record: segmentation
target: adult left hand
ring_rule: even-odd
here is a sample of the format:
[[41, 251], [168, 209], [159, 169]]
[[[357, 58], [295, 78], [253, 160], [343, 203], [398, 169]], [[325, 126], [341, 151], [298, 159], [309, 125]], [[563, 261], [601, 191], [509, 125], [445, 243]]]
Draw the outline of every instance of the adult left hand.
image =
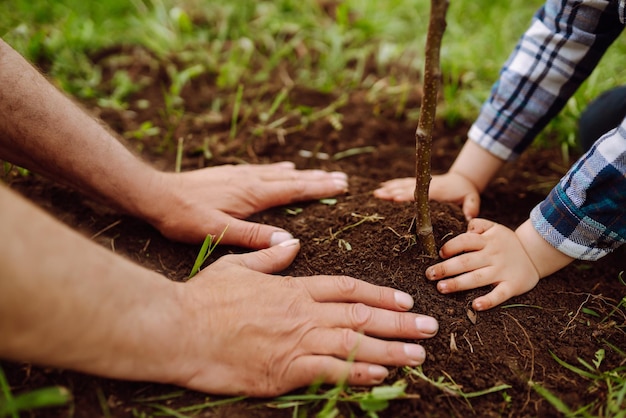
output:
[[347, 175], [341, 172], [327, 172], [320, 170], [297, 170], [291, 161], [265, 165], [226, 165], [179, 173], [162, 173], [153, 185], [153, 191], [148, 194], [149, 198], [141, 206], [145, 212], [140, 214], [162, 232], [166, 237], [183, 242], [194, 243], [202, 242], [208, 233], [217, 236], [225, 233], [220, 243], [258, 249], [265, 248], [293, 238], [290, 233], [278, 227], [251, 222], [243, 220], [254, 213], [276, 206], [337, 195], [348, 190]]

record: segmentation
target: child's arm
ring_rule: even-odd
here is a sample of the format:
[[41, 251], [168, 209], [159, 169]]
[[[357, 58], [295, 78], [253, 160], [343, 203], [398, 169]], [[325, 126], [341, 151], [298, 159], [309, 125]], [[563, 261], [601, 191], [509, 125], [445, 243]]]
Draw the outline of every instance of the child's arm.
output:
[[496, 285], [491, 292], [474, 300], [472, 306], [479, 311], [486, 310], [498, 305], [511, 298], [526, 292], [535, 287], [539, 280], [569, 264], [574, 259], [557, 250], [541, 237], [529, 220], [522, 224], [515, 232], [505, 226], [483, 219], [474, 219], [469, 223], [467, 232], [452, 239], [442, 246], [440, 253], [441, 257], [448, 260], [427, 268], [426, 277], [431, 280], [441, 280], [436, 286], [441, 293], [448, 293], [476, 288], [488, 285]]

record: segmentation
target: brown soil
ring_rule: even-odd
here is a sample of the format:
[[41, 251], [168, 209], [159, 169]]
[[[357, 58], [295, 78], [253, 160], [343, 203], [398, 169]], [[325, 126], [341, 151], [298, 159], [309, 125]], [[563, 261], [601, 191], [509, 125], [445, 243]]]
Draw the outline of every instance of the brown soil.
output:
[[[346, 171], [350, 176], [350, 190], [331, 205], [313, 202], [272, 209], [257, 215], [252, 219], [285, 228], [301, 239], [302, 251], [284, 275], [344, 274], [407, 291], [416, 298], [415, 311], [431, 314], [441, 322], [438, 336], [422, 342], [429, 355], [422, 369], [430, 377], [452, 379], [467, 393], [507, 383], [511, 389], [465, 400], [405, 374], [402, 369], [393, 370], [388, 383], [406, 378], [408, 399], [393, 401], [380, 417], [420, 416], [559, 416], [556, 410], [530, 387], [530, 381], [543, 385], [574, 409], [592, 402], [603, 402], [608, 392], [604, 385], [598, 386], [557, 364], [550, 352], [571, 364], [579, 365], [577, 357], [590, 362], [599, 348], [607, 349], [601, 370], [610, 370], [625, 360], [608, 343], [626, 350], [626, 311], [612, 309], [626, 293], [617, 276], [625, 267], [623, 249], [596, 263], [577, 262], [540, 283], [535, 289], [471, 320], [468, 311], [472, 298], [489, 290], [485, 289], [444, 296], [424, 276], [424, 269], [433, 262], [407, 237], [414, 206], [375, 200], [371, 192], [381, 181], [414, 174], [414, 134], [416, 122], [408, 119], [403, 111], [397, 116], [394, 103], [370, 101], [364, 92], [351, 92], [347, 103], [339, 108], [341, 130], [324, 117], [283, 136], [275, 130], [251, 132], [260, 125], [258, 99], [270, 100], [280, 90], [281, 82], [269, 83], [266, 90], [246, 90], [238, 137], [228, 143], [232, 107], [228, 106], [221, 113], [209, 114], [211, 100], [219, 93], [212, 77], [197, 78], [183, 93], [187, 110], [173, 137], [185, 137], [184, 169], [242, 161], [258, 163], [287, 160], [295, 161], [298, 167]], [[93, 240], [115, 252], [179, 281], [190, 272], [198, 247], [169, 242], [140, 220], [129, 218], [37, 175], [10, 178], [11, 186]], [[66, 385], [75, 397], [71, 406], [32, 413], [38, 417], [102, 417], [108, 408], [112, 417], [148, 416], [159, 411], [155, 403], [174, 409], [222, 398], [189, 391], [151, 403], [138, 400], [175, 393], [178, 388], [156, 384], [108, 380], [66, 371], [1, 362], [15, 393], [48, 385]], [[566, 170], [559, 150], [532, 149], [519, 161], [508, 166], [484, 195], [481, 215], [511, 227], [516, 227]], [[156, 82], [131, 98], [131, 111], [100, 110], [86, 103], [120, 134], [135, 130], [146, 120], [166, 131], [161, 86]], [[205, 409], [193, 416], [242, 417], [289, 417], [294, 410], [270, 408], [267, 400], [248, 400], [221, 407]], [[450, 165], [461, 145], [468, 126], [452, 128], [437, 126], [433, 157], [433, 172], [441, 172]], [[463, 231], [466, 226], [456, 206], [432, 203], [433, 218], [438, 244]], [[174, 147], [161, 145], [157, 139], [130, 140], [129, 145], [161, 169], [174, 169]], [[320, 111], [339, 96], [293, 87], [288, 98], [292, 106], [307, 106]], [[334, 161], [301, 156], [300, 150], [315, 150], [331, 155], [357, 147], [374, 147], [369, 151]], [[381, 218], [330, 236], [365, 216], [376, 215]], [[341, 404], [343, 415], [365, 415], [356, 404]], [[216, 138], [208, 145], [214, 156], [208, 161], [200, 150], [206, 137]], [[139, 109], [134, 105], [139, 98], [150, 99], [150, 109]], [[130, 63], [131, 74], [149, 69]], [[237, 248], [220, 248], [215, 256], [231, 251], [243, 251]], [[298, 125], [299, 117], [291, 116], [286, 127]], [[419, 99], [411, 96], [408, 107], [416, 107]], [[153, 75], [163, 78], [163, 71]], [[454, 337], [456, 349], [450, 347]]]

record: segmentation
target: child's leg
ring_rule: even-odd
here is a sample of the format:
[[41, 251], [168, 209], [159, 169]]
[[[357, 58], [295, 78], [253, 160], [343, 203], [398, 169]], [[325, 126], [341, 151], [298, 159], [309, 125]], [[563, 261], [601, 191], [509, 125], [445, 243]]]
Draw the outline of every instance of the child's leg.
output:
[[605, 133], [617, 127], [626, 116], [626, 86], [621, 86], [605, 92], [589, 104], [582, 114], [579, 121], [579, 140], [583, 151], [587, 151], [594, 143], [598, 139]]

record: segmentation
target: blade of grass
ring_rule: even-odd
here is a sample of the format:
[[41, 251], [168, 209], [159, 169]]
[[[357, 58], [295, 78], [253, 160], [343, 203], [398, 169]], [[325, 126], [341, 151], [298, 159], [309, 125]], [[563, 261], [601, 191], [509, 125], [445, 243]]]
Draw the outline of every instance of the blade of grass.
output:
[[193, 266], [188, 278], [189, 279], [193, 277], [197, 274], [204, 263], [215, 249], [223, 237], [227, 229], [226, 227], [222, 232], [220, 236], [214, 241], [214, 237], [212, 235], [208, 234], [205, 238]]
[[237, 122], [243, 95], [243, 85], [239, 84], [237, 89], [235, 101], [233, 108], [229, 138], [231, 140], [235, 138], [237, 133]]

